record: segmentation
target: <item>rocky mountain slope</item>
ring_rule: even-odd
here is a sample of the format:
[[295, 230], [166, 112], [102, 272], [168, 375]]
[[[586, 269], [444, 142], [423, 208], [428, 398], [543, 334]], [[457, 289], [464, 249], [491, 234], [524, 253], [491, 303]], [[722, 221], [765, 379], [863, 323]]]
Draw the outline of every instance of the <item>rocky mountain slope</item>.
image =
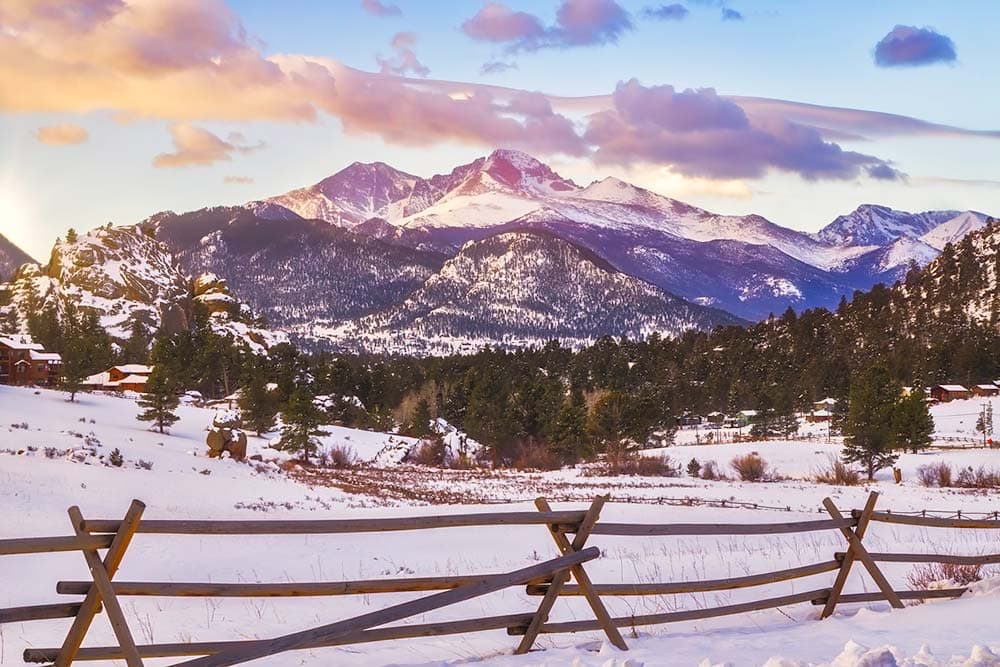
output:
[[401, 304], [332, 329], [317, 328], [313, 333], [343, 348], [428, 354], [474, 351], [486, 344], [504, 347], [539, 345], [554, 338], [576, 348], [606, 335], [640, 338], [655, 333], [672, 337], [688, 329], [709, 329], [720, 324], [737, 324], [739, 320], [723, 312], [689, 303], [651, 285], [622, 273], [592, 253], [553, 235], [537, 232], [507, 232], [469, 243]]
[[0, 235], [0, 280], [11, 277], [16, 270], [25, 263], [29, 263], [34, 261], [30, 256], [1, 234]]
[[255, 351], [261, 352], [287, 338], [284, 334], [253, 325], [253, 313], [230, 292], [224, 281], [212, 275], [191, 278], [185, 273], [168, 247], [153, 237], [153, 230], [147, 226], [114, 227], [108, 224], [84, 234], [74, 235], [56, 243], [46, 266], [31, 263], [23, 265], [9, 283], [0, 285], [6, 303], [1, 314], [9, 316], [12, 309], [20, 328], [26, 327], [30, 314], [51, 307], [58, 315], [65, 303], [72, 302], [82, 310], [96, 312], [103, 326], [112, 337], [121, 341], [127, 339], [136, 324], [151, 334], [160, 328], [181, 329], [188, 326], [194, 304], [199, 303], [208, 309], [217, 332], [238, 339]]
[[582, 188], [532, 157], [512, 150], [498, 150], [448, 173], [425, 179], [378, 164], [355, 163], [313, 187], [269, 199], [270, 210], [255, 209], [259, 217], [285, 218], [293, 211], [399, 245], [430, 250], [452, 256], [467, 242], [505, 231], [542, 228], [588, 248], [619, 269], [685, 298], [726, 309], [746, 319], [759, 319], [789, 307], [834, 306], [843, 294], [900, 278], [911, 264], [925, 265], [943, 246], [985, 223], [986, 216], [977, 212], [935, 211], [914, 214], [867, 204], [829, 224], [815, 235], [784, 228], [758, 215], [722, 216], [609, 177]]

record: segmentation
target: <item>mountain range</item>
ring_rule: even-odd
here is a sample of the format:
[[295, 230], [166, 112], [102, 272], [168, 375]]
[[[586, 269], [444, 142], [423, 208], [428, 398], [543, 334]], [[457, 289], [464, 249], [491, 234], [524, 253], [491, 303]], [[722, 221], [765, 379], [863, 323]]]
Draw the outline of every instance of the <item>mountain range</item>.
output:
[[11, 276], [21, 265], [35, 261], [30, 256], [10, 241], [0, 233], [0, 281]]
[[577, 347], [604, 335], [675, 335], [685, 330], [760, 319], [785, 310], [835, 305], [843, 295], [901, 278], [912, 265], [926, 265], [946, 247], [986, 224], [989, 216], [973, 211], [905, 212], [867, 204], [810, 234], [782, 227], [758, 215], [719, 215], [611, 177], [581, 187], [529, 155], [514, 150], [501, 150], [427, 179], [380, 163], [354, 163], [313, 185], [242, 205], [155, 214], [134, 227], [145, 237], [153, 237], [182, 275], [215, 274], [274, 326], [318, 347], [423, 354], [468, 351], [486, 344], [517, 347], [556, 338]]

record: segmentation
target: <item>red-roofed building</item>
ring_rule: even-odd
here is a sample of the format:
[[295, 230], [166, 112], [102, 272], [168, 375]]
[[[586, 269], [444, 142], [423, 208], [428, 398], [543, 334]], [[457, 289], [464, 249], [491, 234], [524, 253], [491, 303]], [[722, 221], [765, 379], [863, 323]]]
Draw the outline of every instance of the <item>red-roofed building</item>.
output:
[[46, 352], [43, 346], [33, 341], [29, 336], [19, 335], [0, 336], [0, 384], [23, 386], [53, 386], [59, 383], [62, 362], [60, 354]]

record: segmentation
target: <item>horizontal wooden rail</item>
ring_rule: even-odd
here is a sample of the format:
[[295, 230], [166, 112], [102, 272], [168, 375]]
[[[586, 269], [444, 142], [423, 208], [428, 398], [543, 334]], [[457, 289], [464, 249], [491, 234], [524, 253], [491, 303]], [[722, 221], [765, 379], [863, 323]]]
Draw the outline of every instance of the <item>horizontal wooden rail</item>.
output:
[[73, 536], [4, 539], [0, 541], [0, 556], [59, 552], [76, 551], [83, 549], [104, 549], [110, 546], [112, 539], [111, 535], [99, 535], [82, 538]]
[[1000, 530], [1000, 521], [996, 520], [976, 519], [955, 519], [903, 515], [884, 512], [874, 512], [870, 520], [885, 523], [928, 527], [989, 529]]
[[[617, 617], [611, 620], [618, 627], [643, 626], [704, 619], [769, 609], [825, 598], [830, 589], [819, 589], [779, 597], [718, 607], [693, 610], [644, 615]], [[567, 633], [600, 630], [597, 620], [545, 623], [541, 629], [541, 633]], [[508, 635], [522, 635], [526, 629], [522, 627], [508, 627]]]
[[[763, 535], [820, 531], [854, 527], [857, 523], [856, 519], [846, 518], [839, 520], [829, 519], [794, 522], [749, 524], [642, 524], [620, 523], [598, 523], [592, 530], [593, 535], [633, 536], [660, 536]], [[559, 525], [559, 531], [573, 533], [576, 529], [575, 525]]]
[[0, 609], [0, 624], [39, 620], [75, 617], [79, 611], [81, 604], [77, 603], [61, 603], [42, 605], [16, 607]]
[[[871, 552], [870, 555], [873, 560], [880, 562], [921, 563], [935, 563], [965, 565], [979, 565], [1000, 564], [1000, 554], [968, 555], [930, 554], [886, 553]], [[842, 558], [844, 553], [836, 553], [835, 557]]]
[[[477, 619], [453, 621], [442, 621], [430, 623], [372, 629], [359, 632], [324, 642], [318, 642], [305, 648], [317, 648], [400, 639], [442, 636], [522, 626], [526, 627], [533, 617], [532, 613], [488, 617]], [[209, 655], [235, 648], [252, 646], [265, 640], [253, 641], [233, 641], [139, 645], [137, 648], [141, 659]], [[75, 661], [119, 660], [123, 658], [123, 652], [117, 647], [87, 647], [79, 649]], [[26, 663], [48, 663], [54, 661], [59, 652], [58, 648], [25, 649], [22, 657]]]
[[[594, 589], [600, 595], [625, 596], [667, 595], [731, 590], [769, 584], [811, 576], [836, 570], [841, 566], [839, 561], [829, 561], [778, 571], [733, 578], [687, 582], [649, 583], [595, 584]], [[529, 584], [526, 591], [530, 595], [544, 595], [549, 587], [545, 584]], [[584, 594], [578, 585], [564, 585], [559, 595], [578, 596]]]
[[[960, 597], [968, 589], [962, 588], [954, 589], [941, 589], [910, 591], [896, 591], [897, 596], [902, 600], [916, 600], [950, 598]], [[860, 603], [882, 601], [887, 600], [887, 596], [880, 591], [873, 592], [841, 595], [838, 603]], [[818, 597], [811, 601], [813, 605], [824, 605], [827, 597]]]
[[[135, 532], [144, 534], [237, 535], [339, 534], [352, 533], [403, 531], [442, 528], [482, 526], [568, 524], [574, 531], [586, 513], [582, 511], [561, 511], [557, 512], [507, 512], [364, 519], [212, 521], [194, 520], [141, 520]], [[121, 524], [120, 520], [98, 520], [84, 520], [83, 529], [95, 533], [115, 533]]]
[[[482, 574], [472, 575], [399, 579], [382, 579], [329, 582], [275, 583], [222, 583], [135, 582], [113, 581], [112, 587], [118, 596], [201, 597], [296, 597], [329, 596], [416, 592], [446, 590], [486, 580], [499, 575]], [[57, 594], [86, 594], [92, 584], [85, 581], [59, 581], [56, 586]], [[541, 584], [546, 580], [542, 578], [533, 583]]]

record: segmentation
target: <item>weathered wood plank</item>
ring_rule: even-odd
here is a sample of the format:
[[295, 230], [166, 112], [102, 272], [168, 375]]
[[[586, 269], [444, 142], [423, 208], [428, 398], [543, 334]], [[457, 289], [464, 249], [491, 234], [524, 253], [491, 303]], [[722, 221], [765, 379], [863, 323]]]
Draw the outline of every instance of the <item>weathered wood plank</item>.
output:
[[[95, 586], [89, 590], [54, 662], [55, 667], [67, 667], [71, 665], [96, 614], [102, 607], [102, 595], [99, 587]], [[138, 500], [133, 500], [110, 545], [103, 561], [101, 569], [110, 581], [118, 569], [146, 506]], [[70, 508], [70, 516], [76, 536], [83, 536], [87, 534], [82, 526], [83, 518], [78, 508]], [[92, 552], [82, 550], [85, 555]], [[87, 557], [88, 567], [91, 559]]]
[[[352, 595], [435, 591], [451, 589], [503, 575], [493, 574], [398, 579], [382, 579], [329, 582], [275, 583], [179, 582], [135, 582], [113, 581], [112, 587], [118, 596], [199, 597], [300, 597]], [[56, 587], [57, 594], [86, 594], [92, 584], [85, 581], [59, 581]], [[545, 583], [545, 578], [540, 578], [533, 583]]]
[[895, 524], [929, 527], [991, 529], [1000, 530], [1000, 521], [980, 519], [951, 519], [932, 517], [907, 516], [885, 512], [875, 512], [872, 517], [872, 521]]
[[[169, 520], [145, 520], [140, 523], [136, 533], [209, 535], [332, 534], [402, 531], [457, 527], [519, 525], [542, 525], [548, 523], [571, 524], [574, 530], [586, 513], [582, 511], [566, 511], [545, 515], [540, 513], [522, 512], [481, 513], [393, 518], [313, 520], [261, 520], [239, 521]], [[118, 529], [120, 520], [87, 520], [84, 525], [86, 530], [96, 533], [111, 533]]]
[[[644, 524], [600, 523], [592, 530], [592, 535], [638, 536], [664, 536], [759, 535], [811, 532], [855, 527], [856, 521], [852, 518], [842, 518], [838, 520], [829, 519], [779, 523], [747, 524], [714, 524], [710, 523], [700, 524], [691, 523], [685, 524]], [[573, 533], [576, 528], [571, 525], [559, 525], [559, 531]]]
[[79, 612], [81, 603], [57, 603], [53, 604], [26, 606], [0, 609], [0, 624], [39, 620], [75, 617]]
[[72, 536], [4, 539], [0, 541], [0, 556], [75, 551], [86, 548], [95, 549], [102, 549], [110, 547], [113, 535], [94, 535], [83, 538]]
[[[964, 565], [979, 565], [1000, 564], [1000, 554], [966, 555], [938, 554], [916, 554], [902, 553], [868, 552], [872, 559], [877, 562], [924, 563], [938, 563]], [[836, 556], [842, 556], [839, 552]]]
[[[534, 644], [542, 624], [547, 621], [552, 608], [560, 595], [560, 591], [569, 579], [570, 571], [564, 571], [556, 574], [548, 586], [545, 594], [524, 636], [516, 649], [514, 654], [526, 654]], [[577, 552], [584, 547], [606, 501], [604, 496], [596, 496], [593, 501], [578, 529], [571, 545], [563, 535], [559, 534], [554, 526], [549, 527], [562, 554]], [[535, 502], [536, 508], [541, 512], [548, 512], [552, 510], [544, 498], [538, 498]], [[611, 626], [613, 633], [617, 635], [617, 631]]]
[[[968, 589], [962, 588], [954, 589], [941, 589], [914, 591], [896, 591], [897, 596], [903, 600], [915, 600], [949, 598], [958, 598]], [[841, 595], [840, 604], [873, 602], [888, 600], [882, 592], [868, 592], [870, 593], [846, 594]], [[822, 605], [826, 603], [826, 598], [813, 599], [812, 605]]]
[[[839, 561], [829, 561], [784, 570], [732, 578], [688, 582], [597, 584], [593, 586], [596, 593], [602, 596], [635, 596], [683, 594], [738, 589], [786, 581], [834, 571], [840, 568]], [[543, 595], [547, 588], [547, 584], [529, 584], [526, 590], [529, 595]], [[566, 585], [559, 594], [565, 596], [578, 596], [584, 594], [579, 586]]]
[[588, 549], [508, 573], [504, 576], [442, 592], [342, 621], [278, 637], [249, 646], [236, 647], [216, 654], [180, 663], [192, 667], [225, 667], [293, 650], [301, 649], [318, 642], [330, 641], [359, 631], [386, 624], [462, 602], [510, 587], [524, 584], [541, 576], [549, 576], [573, 566], [597, 558], [601, 552], [595, 548]]
[[[852, 556], [856, 560], [861, 562], [878, 587], [886, 596], [892, 607], [900, 610], [904, 606], [896, 593], [874, 561], [870, 557], [859, 536], [855, 531], [849, 528], [841, 528], [842, 533], [849, 544], [849, 554], [845, 561]], [[832, 518], [837, 519], [842, 518], [839, 510], [830, 498], [825, 498], [822, 503]], [[874, 503], [877, 499], [877, 494], [873, 493], [874, 499], [870, 495], [869, 506], [874, 507]], [[829, 599], [835, 599], [832, 594]]]
[[[305, 647], [309, 649], [392, 640], [460, 634], [508, 628], [514, 626], [526, 626], [534, 615], [530, 613], [524, 613], [465, 620], [449, 621], [371, 629], [351, 634], [325, 642], [316, 643]], [[208, 655], [265, 641], [231, 641], [142, 645], [136, 646], [140, 656], [145, 659], [156, 658]], [[80, 649], [76, 659], [80, 661], [116, 660], [124, 658], [120, 647], [88, 647]], [[24, 662], [35, 663], [52, 662], [59, 650], [54, 648], [26, 649], [23, 654]]]
[[[779, 597], [744, 603], [711, 608], [612, 618], [615, 627], [634, 627], [684, 621], [699, 620], [775, 608], [826, 597], [829, 589], [819, 589]], [[587, 620], [546, 624], [541, 627], [541, 633], [563, 633], [601, 630], [601, 624], [595, 620]], [[525, 627], [508, 627], [508, 634], [515, 635], [523, 634]]]
[[[853, 547], [849, 547], [841, 560], [841, 566], [821, 614], [820, 618], [825, 619], [833, 614], [840, 598], [856, 557]], [[858, 516], [854, 517], [857, 521], [857, 526], [854, 531], [859, 541], [864, 537], [871, 520], [878, 497], [878, 492], [871, 492], [864, 508]]]

